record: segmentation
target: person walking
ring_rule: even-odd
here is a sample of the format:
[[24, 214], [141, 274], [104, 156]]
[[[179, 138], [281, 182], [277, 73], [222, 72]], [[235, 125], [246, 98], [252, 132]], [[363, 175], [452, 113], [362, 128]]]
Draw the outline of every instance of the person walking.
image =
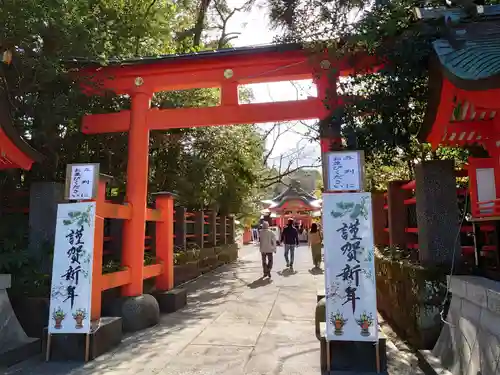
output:
[[263, 277], [267, 277], [271, 278], [271, 272], [273, 264], [273, 256], [276, 251], [276, 237], [273, 231], [269, 229], [269, 222], [264, 221], [262, 225], [262, 229], [260, 231], [260, 241], [259, 246], [261, 254], [262, 260], [263, 273]]
[[281, 235], [281, 241], [284, 245], [284, 254], [286, 263], [286, 267], [289, 267], [293, 272], [294, 255], [295, 247], [299, 245], [298, 231], [294, 226], [294, 220], [289, 218], [287, 226], [284, 229]]
[[319, 269], [321, 262], [322, 241], [323, 239], [322, 234], [318, 227], [317, 223], [312, 223], [310, 231], [308, 241], [311, 248], [312, 257], [314, 266], [315, 269]]

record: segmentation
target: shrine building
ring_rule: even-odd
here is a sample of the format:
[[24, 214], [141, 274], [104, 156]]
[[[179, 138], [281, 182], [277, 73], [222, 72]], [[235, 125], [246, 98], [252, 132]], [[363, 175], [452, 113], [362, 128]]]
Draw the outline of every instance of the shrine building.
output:
[[[421, 141], [430, 143], [434, 149], [441, 146], [466, 148], [469, 152], [467, 171], [469, 179], [469, 185], [466, 194], [466, 207], [460, 215], [457, 206], [450, 205], [446, 215], [439, 220], [457, 224], [459, 233], [471, 225], [474, 245], [471, 249], [473, 264], [468, 272], [460, 271], [460, 246], [454, 246], [451, 250], [440, 245], [440, 251], [450, 252], [451, 266], [446, 272], [446, 296], [451, 296], [448, 309], [443, 307], [440, 313], [443, 323], [440, 337], [431, 351], [422, 351], [423, 359], [435, 370], [444, 368], [457, 375], [498, 374], [498, 356], [485, 354], [500, 341], [500, 334], [496, 328], [500, 319], [500, 138], [500, 9], [499, 5], [484, 6], [465, 0], [460, 8], [417, 9], [417, 16], [427, 24], [439, 25], [438, 31], [440, 35], [433, 43], [433, 54], [429, 66], [429, 99], [427, 111], [419, 136]], [[452, 198], [451, 189], [456, 189], [455, 180], [444, 189], [443, 174], [434, 173], [425, 176], [433, 180], [426, 185], [438, 194]], [[443, 232], [435, 240], [442, 244], [442, 237], [449, 235]], [[436, 222], [437, 217], [426, 217], [429, 223]], [[459, 245], [459, 235], [454, 241]], [[485, 232], [486, 225], [492, 229]]]
[[265, 215], [269, 215], [272, 220], [273, 225], [283, 228], [287, 223], [288, 219], [292, 219], [300, 226], [309, 229], [313, 221], [314, 217], [319, 217], [321, 214], [321, 200], [301, 188], [299, 181], [292, 181], [289, 187], [283, 192], [272, 199], [261, 201], [266, 207], [261, 211]]

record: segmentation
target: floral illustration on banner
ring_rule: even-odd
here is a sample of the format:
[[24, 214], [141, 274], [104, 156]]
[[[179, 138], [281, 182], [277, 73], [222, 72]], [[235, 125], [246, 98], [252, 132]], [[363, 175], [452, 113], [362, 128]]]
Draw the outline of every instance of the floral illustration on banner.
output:
[[78, 309], [73, 313], [73, 317], [76, 323], [75, 328], [78, 329], [82, 329], [83, 327], [83, 321], [87, 316], [87, 314], [86, 309]]
[[368, 209], [366, 205], [366, 197], [362, 197], [361, 203], [347, 202], [338, 202], [336, 205], [338, 210], [331, 210], [331, 216], [335, 218], [339, 218], [343, 217], [348, 214], [352, 220], [358, 219], [361, 215], [366, 220], [368, 220]]
[[332, 282], [331, 285], [326, 288], [326, 293], [325, 298], [334, 302], [338, 299], [344, 297], [340, 294], [341, 284], [338, 282]]
[[372, 281], [370, 282], [375, 283], [375, 280], [374, 275], [372, 271], [368, 269], [363, 269], [362, 272], [366, 279]]
[[367, 249], [363, 248], [364, 252], [364, 261], [367, 262], [372, 262], [373, 258], [373, 249]]
[[54, 327], [56, 329], [61, 329], [62, 327], [62, 321], [65, 319], [66, 315], [63, 310], [59, 307], [57, 309], [53, 311], [52, 318], [53, 318], [55, 322]]
[[89, 206], [86, 211], [83, 212], [79, 211], [70, 211], [68, 214], [69, 219], [67, 219], [63, 220], [63, 225], [68, 226], [75, 223], [80, 227], [84, 225], [85, 223], [89, 228], [91, 225], [91, 220], [90, 220], [93, 215], [92, 210], [93, 212], [93, 207]]
[[335, 329], [334, 330], [334, 334], [337, 336], [342, 336], [344, 332], [343, 328], [348, 320], [348, 319], [344, 318], [343, 314], [338, 311], [335, 314], [331, 312], [330, 320], [331, 324], [333, 324]]
[[369, 329], [373, 324], [374, 321], [372, 313], [367, 314], [365, 310], [360, 316], [359, 319], [356, 319], [356, 323], [361, 327], [361, 333], [360, 331], [361, 336], [369, 336], [370, 334]]

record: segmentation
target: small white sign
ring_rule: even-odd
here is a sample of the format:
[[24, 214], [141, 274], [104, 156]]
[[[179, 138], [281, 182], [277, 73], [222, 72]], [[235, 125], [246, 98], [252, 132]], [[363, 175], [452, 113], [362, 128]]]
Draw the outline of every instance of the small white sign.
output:
[[364, 186], [363, 182], [364, 178], [363, 172], [364, 164], [364, 153], [361, 151], [340, 151], [336, 152], [331, 152], [326, 154], [326, 162], [327, 184], [326, 191], [333, 192], [358, 191], [364, 191]]
[[99, 164], [69, 164], [67, 170], [66, 191], [67, 189], [66, 199], [71, 200], [85, 200], [94, 199], [96, 194], [97, 181], [99, 173]]
[[374, 254], [374, 248], [371, 193], [324, 193], [323, 198], [323, 220], [325, 259], [325, 268], [327, 341], [367, 341], [376, 342], [378, 338], [378, 332]]
[[53, 262], [49, 320], [48, 329], [49, 334], [64, 333], [90, 333], [91, 294], [95, 220], [96, 202], [86, 202], [82, 203], [58, 204]]

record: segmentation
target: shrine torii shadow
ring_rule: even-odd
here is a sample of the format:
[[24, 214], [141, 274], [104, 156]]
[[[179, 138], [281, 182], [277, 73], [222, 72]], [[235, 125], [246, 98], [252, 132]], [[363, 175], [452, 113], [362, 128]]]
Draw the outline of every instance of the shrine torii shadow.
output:
[[[179, 128], [317, 119], [326, 120], [335, 109], [346, 104], [347, 100], [336, 93], [336, 86], [338, 78], [373, 65], [373, 58], [366, 55], [350, 56], [336, 60], [327, 52], [313, 53], [296, 44], [226, 49], [217, 51], [120, 61], [110, 61], [107, 66], [102, 66], [97, 62], [75, 60], [79, 67], [77, 74], [82, 78], [90, 78], [91, 83], [82, 87], [88, 95], [100, 94], [106, 89], [116, 93], [129, 95], [131, 99], [131, 109], [115, 113], [87, 115], [83, 118], [82, 131], [87, 134], [119, 132], [128, 132], [128, 152], [126, 202], [132, 209], [131, 219], [125, 222], [122, 254], [123, 264], [131, 270], [131, 282], [122, 289], [125, 296], [137, 296], [142, 294], [143, 282], [143, 263], [148, 177], [149, 136], [151, 130], [165, 130]], [[311, 79], [317, 85], [318, 96], [296, 101], [267, 103], [240, 104], [238, 100], [238, 86], [245, 84], [298, 80]], [[149, 107], [153, 93], [161, 91], [184, 90], [194, 88], [219, 88], [221, 92], [220, 105], [215, 107], [166, 109], [156, 109]], [[324, 153], [340, 143], [340, 131], [335, 134], [321, 131], [321, 148]], [[165, 272], [173, 273], [173, 264], [165, 264]]]

